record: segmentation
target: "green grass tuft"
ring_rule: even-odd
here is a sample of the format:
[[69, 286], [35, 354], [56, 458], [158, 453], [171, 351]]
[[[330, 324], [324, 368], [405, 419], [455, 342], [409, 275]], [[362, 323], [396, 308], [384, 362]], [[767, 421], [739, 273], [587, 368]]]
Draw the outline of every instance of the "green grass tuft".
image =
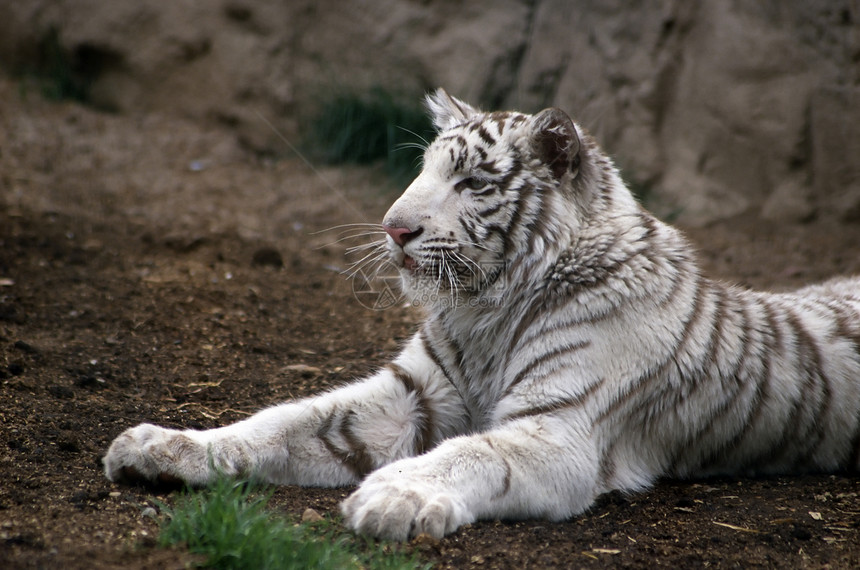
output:
[[201, 491], [186, 491], [180, 494], [172, 507], [160, 506], [166, 514], [159, 537], [159, 546], [184, 545], [190, 552], [203, 556], [202, 566], [223, 569], [285, 569], [298, 568], [377, 569], [414, 568], [418, 565], [415, 559], [382, 544], [356, 537], [328, 521], [314, 524], [296, 524], [267, 510], [266, 505], [271, 496], [271, 491], [261, 490], [248, 483], [222, 478], [211, 487]]
[[88, 103], [87, 83], [77, 69], [73, 57], [61, 45], [57, 28], [51, 28], [39, 42], [36, 61], [21, 72], [27, 80], [35, 84], [43, 97], [52, 101], [72, 100], [82, 103]]
[[416, 176], [419, 170], [424, 147], [434, 136], [433, 126], [422, 107], [405, 104], [381, 88], [374, 88], [363, 94], [348, 92], [337, 92], [322, 100], [318, 111], [305, 127], [307, 143], [322, 160], [334, 164], [352, 163], [365, 164], [383, 160], [386, 171], [398, 185], [407, 182]]

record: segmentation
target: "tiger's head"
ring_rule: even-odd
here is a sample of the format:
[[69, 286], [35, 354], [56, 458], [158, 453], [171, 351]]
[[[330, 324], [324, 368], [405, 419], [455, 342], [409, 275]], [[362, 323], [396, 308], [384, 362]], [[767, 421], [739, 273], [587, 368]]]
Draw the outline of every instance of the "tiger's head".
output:
[[[593, 142], [562, 110], [551, 108], [534, 115], [511, 112], [484, 113], [439, 89], [425, 100], [439, 136], [425, 149], [422, 172], [387, 212], [383, 220], [390, 260], [398, 267], [406, 295], [427, 301], [428, 294], [450, 302], [503, 290], [508, 281], [521, 280], [523, 271], [536, 271], [535, 265], [549, 264], [585, 222], [595, 197], [596, 179], [614, 170]], [[597, 158], [605, 160], [609, 169], [603, 168]]]

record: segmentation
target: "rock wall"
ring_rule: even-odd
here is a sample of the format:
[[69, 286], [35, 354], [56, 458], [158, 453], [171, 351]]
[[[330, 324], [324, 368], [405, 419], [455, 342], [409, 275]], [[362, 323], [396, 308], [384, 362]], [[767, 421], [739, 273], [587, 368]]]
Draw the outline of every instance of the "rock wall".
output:
[[795, 0], [740, 2], [733, 0], [476, 0], [465, 4], [454, 0], [294, 0], [278, 3], [261, 0], [225, 0], [203, 3], [192, 0], [34, 0], [0, 3], [0, 64], [15, 73], [34, 65], [51, 30], [78, 73], [88, 79], [90, 99], [99, 106], [123, 112], [169, 114], [232, 125], [245, 143], [259, 149], [283, 148], [266, 121], [293, 137], [300, 116], [311, 112], [323, 91], [346, 86], [361, 88], [377, 85], [412, 97], [440, 84], [455, 94], [488, 107], [510, 107], [533, 111], [552, 104], [563, 108], [594, 133], [657, 212], [697, 224], [751, 210], [776, 220], [800, 221], [816, 215], [860, 221], [860, 9], [856, 0]]

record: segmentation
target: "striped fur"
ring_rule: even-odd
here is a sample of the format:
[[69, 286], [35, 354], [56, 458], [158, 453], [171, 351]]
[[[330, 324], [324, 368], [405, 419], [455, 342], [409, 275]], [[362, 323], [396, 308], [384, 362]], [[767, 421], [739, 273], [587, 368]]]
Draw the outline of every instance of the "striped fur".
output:
[[588, 134], [555, 108], [533, 116], [513, 112], [483, 113], [439, 90], [427, 101], [440, 135], [426, 150], [423, 171], [385, 216], [390, 259], [400, 266], [405, 293], [425, 306], [429, 317], [395, 361], [365, 380], [318, 397], [274, 407], [238, 424], [208, 431], [176, 431], [143, 424], [118, 436], [104, 460], [110, 479], [177, 479], [203, 485], [213, 477], [212, 465], [227, 473], [258, 476], [271, 482], [316, 485], [361, 484], [342, 506], [347, 523], [361, 532], [400, 540], [425, 531], [438, 537], [476, 519], [538, 517], [562, 519], [583, 511], [604, 491], [644, 489], [658, 477], [857, 470], [860, 462], [860, 279], [842, 279], [784, 294], [754, 292], [711, 280], [699, 271], [694, 251], [678, 231], [654, 218], [635, 201], [610, 162]]

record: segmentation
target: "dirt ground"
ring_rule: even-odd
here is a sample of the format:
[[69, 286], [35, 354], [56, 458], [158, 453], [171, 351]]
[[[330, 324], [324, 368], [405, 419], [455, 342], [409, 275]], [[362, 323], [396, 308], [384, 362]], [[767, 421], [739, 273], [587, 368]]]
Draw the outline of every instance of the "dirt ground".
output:
[[[182, 428], [206, 428], [241, 419], [259, 408], [359, 377], [391, 357], [421, 316], [399, 305], [383, 311], [365, 308], [341, 273], [347, 264], [338, 230], [322, 231], [340, 224], [378, 220], [396, 194], [375, 171], [355, 168], [313, 170], [297, 158], [266, 159], [248, 153], [230, 131], [157, 116], [127, 117], [103, 114], [71, 103], [46, 103], [24, 85], [2, 79], [0, 85], [0, 450], [0, 568], [180, 568], [190, 561], [182, 552], [155, 549], [155, 499], [170, 500], [159, 490], [113, 485], [102, 475], [100, 459], [113, 436], [143, 420]], [[471, 525], [436, 543], [409, 546], [442, 567], [508, 568], [581, 567], [697, 567], [860, 568], [860, 481], [855, 475], [667, 482], [637, 496], [608, 495], [585, 515], [557, 525], [544, 522], [488, 522]], [[752, 286], [786, 288], [838, 274], [860, 272], [860, 228], [816, 220], [803, 225], [776, 227], [751, 216], [690, 230], [711, 273]], [[298, 516], [307, 506], [329, 515], [349, 490], [286, 488], [277, 490], [272, 506]]]

